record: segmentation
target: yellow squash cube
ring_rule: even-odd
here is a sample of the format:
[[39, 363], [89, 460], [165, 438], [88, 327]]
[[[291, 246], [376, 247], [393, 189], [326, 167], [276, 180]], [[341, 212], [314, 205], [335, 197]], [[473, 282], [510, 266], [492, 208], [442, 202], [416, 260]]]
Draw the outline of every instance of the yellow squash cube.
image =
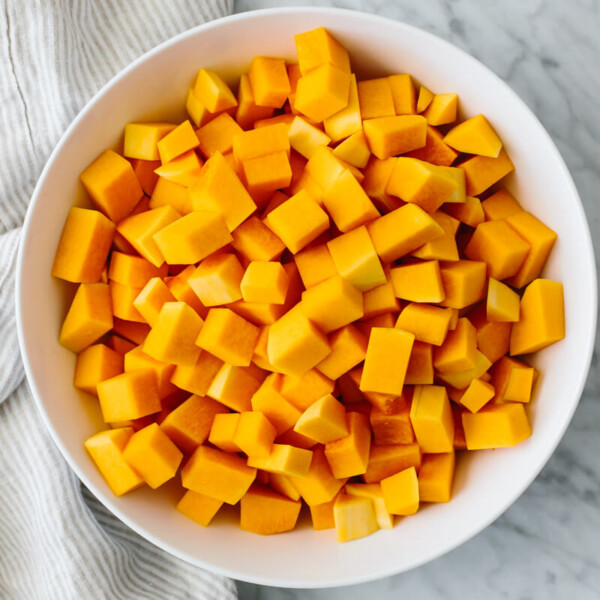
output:
[[486, 300], [486, 313], [488, 321], [497, 322], [515, 322], [519, 321], [520, 309], [520, 299], [517, 293], [508, 286], [490, 276], [488, 283], [488, 288]]
[[108, 485], [116, 496], [120, 496], [141, 486], [144, 482], [143, 478], [123, 459], [123, 450], [134, 432], [132, 427], [124, 427], [100, 432], [87, 439], [84, 444], [86, 449]]
[[144, 480], [150, 487], [157, 488], [170, 479], [174, 477], [183, 457], [182, 453], [155, 422], [132, 435], [123, 451], [123, 457], [127, 462]]
[[160, 277], [154, 277], [149, 280], [133, 301], [133, 305], [149, 325], [153, 326], [156, 322], [162, 306], [167, 302], [174, 302], [177, 300]]
[[248, 465], [265, 471], [296, 478], [305, 476], [310, 468], [312, 457], [312, 451], [283, 444], [273, 444], [269, 455], [265, 457], [248, 457]]
[[481, 114], [466, 120], [452, 128], [444, 137], [444, 142], [460, 152], [485, 156], [493, 158], [497, 158], [502, 147], [502, 142], [485, 117]]
[[253, 261], [248, 266], [241, 280], [240, 288], [242, 296], [245, 302], [259, 302], [273, 304], [283, 304], [285, 303], [289, 285], [289, 278], [285, 270], [281, 264], [277, 262]]
[[[262, 383], [260, 376], [255, 373], [255, 366], [246, 367], [234, 366], [230, 364], [222, 364], [219, 368], [207, 389], [206, 394], [220, 403], [235, 411], [247, 411], [251, 410], [251, 399]], [[208, 352], [202, 352], [204, 356]]]
[[143, 196], [143, 191], [130, 163], [124, 158], [112, 150], [107, 150], [80, 173], [80, 181], [93, 202], [94, 206], [102, 212], [112, 221], [116, 223], [128, 215]]
[[285, 249], [283, 242], [268, 228], [264, 224], [258, 217], [252, 216], [245, 221], [232, 232], [233, 241], [231, 243], [232, 247], [247, 261], [268, 261], [277, 260]]
[[328, 247], [326, 244], [313, 245], [295, 255], [294, 260], [305, 288], [308, 289], [337, 274], [337, 270]]
[[275, 108], [281, 108], [286, 101], [291, 89], [284, 59], [261, 56], [255, 56], [250, 65], [248, 76], [255, 102], [257, 106], [265, 106]]
[[474, 368], [476, 364], [477, 352], [477, 330], [467, 318], [459, 318], [455, 329], [448, 332], [445, 340], [442, 345], [434, 350], [433, 365], [438, 372], [443, 374], [456, 373], [469, 370]]
[[454, 438], [454, 425], [452, 412], [446, 388], [442, 386], [425, 385], [415, 387], [410, 414], [411, 421], [418, 444], [423, 452], [428, 453], [450, 452], [453, 448]]
[[240, 287], [244, 271], [242, 266], [234, 254], [223, 253], [212, 255], [204, 259], [189, 278], [188, 283], [197, 295], [204, 306], [211, 307], [234, 302], [242, 298]]
[[123, 358], [124, 362], [124, 372], [128, 372], [145, 369], [151, 370], [154, 374], [156, 379], [159, 398], [163, 399], [176, 392], [177, 390], [170, 380], [176, 366], [174, 365], [158, 361], [144, 353], [141, 346], [137, 346], [125, 354]]
[[413, 334], [416, 340], [437, 346], [441, 346], [446, 338], [452, 316], [450, 312], [442, 308], [418, 303], [410, 303], [403, 309], [398, 318], [395, 326], [399, 329]]
[[465, 171], [466, 183], [466, 193], [470, 196], [476, 196], [480, 194], [514, 170], [514, 165], [505, 150], [502, 148], [497, 158], [493, 158], [477, 155], [466, 160], [457, 166]]
[[221, 501], [190, 490], [187, 490], [175, 508], [187, 517], [204, 527], [208, 526], [222, 505]]
[[380, 78], [359, 81], [357, 85], [361, 116], [363, 120], [370, 119], [395, 116], [395, 108], [391, 85], [389, 78], [384, 77]]
[[310, 158], [318, 146], [323, 145], [327, 146], [332, 139], [320, 129], [309, 123], [300, 116], [296, 116], [292, 122], [288, 133], [291, 147], [304, 157], [308, 159]]
[[260, 458], [269, 456], [277, 433], [275, 428], [263, 413], [258, 411], [241, 412], [238, 423], [232, 442], [247, 456]]
[[391, 262], [405, 255], [426, 243], [444, 235], [444, 230], [435, 220], [420, 207], [414, 204], [407, 204], [373, 221], [366, 226], [377, 252], [381, 259], [386, 262]]
[[170, 302], [164, 304], [154, 325], [144, 343], [143, 349], [145, 353], [159, 361], [185, 366], [190, 366], [195, 364], [200, 354], [200, 349], [194, 344], [203, 326], [203, 321], [195, 311], [184, 302]]
[[334, 518], [338, 543], [349, 541], [367, 536], [373, 533], [379, 529], [372, 502], [370, 498], [350, 495], [341, 493], [338, 497], [334, 505]]
[[425, 147], [427, 128], [427, 121], [422, 115], [402, 115], [400, 116], [384, 116], [363, 121], [364, 132], [368, 142], [371, 152], [380, 159], [384, 159]]
[[438, 126], [454, 122], [457, 116], [458, 102], [458, 96], [455, 94], [436, 94], [423, 112], [423, 116], [427, 117], [427, 122], [433, 126]]
[[344, 491], [347, 495], [367, 498], [371, 500], [379, 528], [384, 529], [392, 529], [394, 525], [394, 516], [387, 511], [383, 494], [380, 484], [346, 484]]
[[325, 64], [330, 64], [350, 73], [350, 62], [349, 55], [345, 48], [323, 27], [319, 27], [312, 30], [295, 35], [294, 37], [298, 58], [298, 62], [300, 71], [303, 75]]
[[513, 325], [510, 340], [510, 352], [511, 356], [536, 352], [564, 338], [565, 334], [565, 321], [563, 287], [561, 283], [545, 279], [536, 279], [528, 285], [521, 299], [520, 308], [520, 320]]
[[495, 389], [493, 385], [479, 379], [474, 379], [464, 393], [460, 398], [460, 404], [466, 407], [470, 412], [475, 413], [488, 403], [495, 396]]
[[332, 141], [336, 142], [352, 135], [362, 130], [362, 124], [357, 87], [356, 75], [351, 73], [350, 86], [347, 106], [323, 121], [325, 131]]
[[486, 220], [506, 219], [507, 218], [518, 213], [523, 212], [523, 209], [515, 198], [505, 189], [501, 189], [487, 198], [481, 203], [481, 204]]
[[442, 302], [445, 298], [445, 293], [442, 282], [438, 261], [433, 260], [396, 267], [390, 270], [390, 278], [396, 297], [414, 302], [431, 303]]
[[416, 513], [419, 508], [419, 487], [416, 470], [414, 466], [403, 470], [391, 476], [381, 480], [381, 488], [385, 503], [386, 508], [389, 513], [396, 515], [408, 516]]
[[331, 349], [331, 353], [323, 360], [316, 365], [316, 369], [332, 380], [336, 380], [351, 369], [364, 360], [367, 348], [367, 339], [358, 328], [353, 325], [347, 325], [332, 333], [329, 339]]
[[163, 122], [142, 122], [140, 123], [128, 123], [124, 129], [124, 143], [123, 156], [128, 158], [139, 159], [150, 161], [156, 161], [160, 158], [157, 145], [157, 142], [178, 126], [176, 124]]
[[76, 283], [86, 282], [91, 283], [99, 282], [102, 274], [113, 239], [115, 225], [99, 211], [76, 207], [72, 207], [69, 211], [57, 248], [51, 272], [52, 276]]
[[440, 304], [444, 306], [457, 309], [461, 309], [471, 305], [477, 302], [485, 297], [486, 289], [486, 263], [482, 261], [466, 260], [461, 260], [441, 263], [440, 270], [443, 284], [446, 296], [444, 301]]
[[249, 490], [240, 501], [240, 529], [261, 535], [269, 535], [286, 532], [294, 529], [301, 509], [301, 501], [293, 500], [277, 493], [268, 488], [255, 484]]
[[328, 333], [349, 324], [363, 316], [363, 299], [362, 292], [338, 275], [330, 278], [310, 288], [302, 293], [302, 301], [299, 306], [306, 316], [312, 322], [324, 333]]
[[507, 404], [491, 404], [474, 413], [462, 412], [462, 421], [466, 443], [468, 450], [475, 450], [508, 447], [516, 445], [531, 436], [531, 427], [526, 413], [522, 403], [511, 403]]
[[316, 122], [321, 122], [347, 107], [350, 87], [350, 73], [342, 70], [330, 64], [324, 64], [301, 76], [298, 81], [294, 106], [296, 110], [300, 112]]
[[76, 388], [93, 395], [97, 395], [96, 387], [98, 383], [116, 376], [122, 373], [124, 369], [123, 360], [122, 356], [110, 348], [102, 344], [95, 344], [85, 349], [78, 355], [74, 373], [73, 384]]
[[421, 502], [449, 502], [451, 498], [455, 467], [455, 453], [453, 451], [446, 453], [428, 454], [424, 455], [418, 478], [419, 492]]
[[236, 504], [245, 494], [256, 477], [256, 469], [247, 466], [245, 459], [235, 454], [228, 453], [201, 444], [195, 451], [185, 464], [181, 471], [182, 486], [186, 488], [210, 497], [228, 504]]
[[368, 344], [360, 386], [361, 391], [376, 392], [398, 396], [402, 394], [405, 376], [415, 336], [411, 332], [390, 328], [374, 327], [371, 331]]
[[351, 135], [337, 146], [333, 151], [334, 155], [352, 165], [363, 170], [368, 163], [371, 153], [367, 139], [363, 131], [361, 130]]
[[302, 190], [287, 200], [280, 206], [267, 215], [264, 221], [267, 226], [283, 241], [294, 255], [329, 228], [329, 219], [326, 212], [321, 209], [308, 192]]
[[240, 413], [224, 413], [215, 415], [208, 437], [208, 441], [222, 450], [226, 452], [236, 453], [241, 451], [234, 441], [235, 434], [239, 423]]
[[197, 75], [196, 81], [193, 90], [200, 103], [211, 113], [216, 113], [233, 108], [237, 107], [237, 100], [225, 82], [213, 71], [206, 69], [200, 69]]
[[301, 411], [284, 397], [280, 392], [280, 375], [273, 373], [264, 380], [260, 386], [252, 396], [250, 401], [252, 410], [262, 412], [269, 420], [275, 428], [278, 436], [290, 429], [293, 428], [301, 414]]
[[416, 92], [414, 84], [410, 75], [405, 73], [388, 76], [394, 102], [395, 114], [400, 115], [407, 115], [416, 114]]
[[113, 319], [109, 286], [103, 283], [80, 283], [60, 330], [59, 337], [60, 344], [73, 352], [80, 352], [113, 328]]
[[349, 432], [346, 420], [346, 412], [343, 405], [338, 402], [334, 396], [327, 394], [307, 408], [299, 418], [294, 427], [294, 431], [311, 438], [319, 442], [324, 444], [347, 436]]

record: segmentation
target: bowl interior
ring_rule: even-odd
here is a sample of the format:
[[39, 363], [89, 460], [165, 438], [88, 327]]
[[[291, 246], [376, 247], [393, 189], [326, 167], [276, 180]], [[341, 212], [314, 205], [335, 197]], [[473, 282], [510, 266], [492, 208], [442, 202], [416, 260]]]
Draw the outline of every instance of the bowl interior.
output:
[[[512, 503], [542, 468], [560, 439], [576, 407], [587, 374], [595, 331], [596, 307], [595, 269], [588, 228], [577, 193], [559, 154], [542, 126], [509, 88], [482, 65], [448, 43], [413, 27], [360, 13], [331, 9], [283, 9], [242, 14], [192, 30], [143, 57], [110, 83], [76, 119], [54, 153], [41, 178], [28, 215], [20, 254], [17, 307], [22, 352], [31, 386], [52, 435], [76, 473], [109, 508], [135, 530], [162, 547], [187, 560], [238, 579], [281, 586], [319, 587], [360, 582], [405, 570], [443, 554], [481, 530]], [[544, 276], [562, 281], [565, 291], [567, 339], [542, 352], [534, 361], [542, 374], [531, 409], [534, 437], [514, 449], [481, 452], [459, 458], [454, 499], [447, 505], [429, 505], [412, 518], [401, 520], [395, 528], [349, 544], [337, 544], [333, 531], [313, 532], [307, 518], [298, 531], [267, 538], [245, 533], [232, 524], [236, 511], [227, 511], [205, 530], [173, 510], [180, 489], [173, 483], [156, 492], [147, 488], [118, 499], [113, 497], [83, 449], [83, 440], [103, 427], [96, 400], [75, 391], [71, 385], [75, 357], [57, 344], [57, 334], [72, 290], [50, 277], [51, 262], [69, 206], [84, 201], [77, 174], [105, 148], [118, 145], [125, 122], [135, 120], [183, 118], [182, 102], [199, 66], [212, 68], [232, 79], [245, 70], [255, 54], [295, 57], [293, 34], [324, 25], [351, 51], [353, 66], [361, 77], [407, 71], [436, 92], [458, 92], [463, 115], [485, 114], [502, 138], [517, 168], [508, 186], [522, 204], [560, 234]]]

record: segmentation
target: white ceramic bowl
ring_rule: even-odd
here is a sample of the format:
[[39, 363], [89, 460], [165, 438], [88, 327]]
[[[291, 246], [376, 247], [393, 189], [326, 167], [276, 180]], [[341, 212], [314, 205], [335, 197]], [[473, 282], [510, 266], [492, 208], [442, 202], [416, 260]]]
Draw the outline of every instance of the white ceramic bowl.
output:
[[[191, 29], [145, 55], [108, 83], [75, 119], [55, 149], [40, 178], [27, 215], [18, 261], [17, 306], [21, 349], [29, 381], [41, 413], [54, 440], [77, 475], [111, 511], [142, 536], [182, 559], [238, 579], [277, 586], [320, 587], [357, 583], [404, 571], [433, 559], [463, 543], [492, 522], [516, 500], [544, 466], [566, 430], [582, 392], [592, 354], [596, 320], [596, 272], [588, 227], [575, 186], [552, 140], [523, 102], [495, 75], [471, 57], [441, 39], [413, 27], [375, 16], [340, 9], [288, 9], [250, 12]], [[534, 362], [543, 374], [531, 410], [534, 436], [514, 449], [474, 453], [459, 460], [453, 500], [448, 504], [427, 506], [415, 516], [400, 520], [396, 527], [348, 544], [337, 544], [333, 531], [314, 532], [307, 519], [296, 532], [264, 538], [241, 531], [230, 518], [220, 518], [206, 530], [192, 523], [173, 509], [177, 491], [172, 485], [158, 491], [146, 489], [115, 499], [84, 451], [83, 440], [103, 427], [96, 400], [76, 392], [71, 385], [75, 357], [57, 344], [57, 334], [71, 291], [50, 276], [51, 262], [69, 206], [84, 201], [77, 174], [105, 148], [119, 143], [124, 124], [131, 120], [184, 118], [182, 102], [198, 68], [204, 66], [234, 78], [246, 69], [253, 55], [295, 56], [293, 34], [323, 25], [351, 51], [353, 66], [362, 77], [408, 71], [435, 92], [458, 92], [463, 115], [485, 114], [501, 136], [517, 170], [508, 185], [520, 202], [560, 234], [544, 275], [563, 282], [565, 291], [567, 339], [541, 352]]]

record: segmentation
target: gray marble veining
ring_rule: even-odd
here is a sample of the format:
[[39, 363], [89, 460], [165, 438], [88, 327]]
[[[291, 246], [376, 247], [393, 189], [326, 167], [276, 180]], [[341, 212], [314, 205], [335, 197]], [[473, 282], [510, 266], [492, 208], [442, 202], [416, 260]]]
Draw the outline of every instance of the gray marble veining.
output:
[[[530, 488], [502, 517], [475, 538], [444, 557], [412, 571], [365, 585], [327, 590], [286, 590], [239, 583], [241, 600], [348, 600], [406, 598], [434, 600], [507, 599], [523, 600], [554, 599], [598, 600], [600, 594], [600, 373], [598, 342], [585, 392], [569, 430], [551, 460]], [[410, 23], [445, 38], [475, 56], [507, 82], [535, 112], [555, 140], [572, 173], [581, 195], [594, 238], [600, 238], [600, 55], [600, 0], [325, 0], [289, 2], [278, 0], [235, 0], [237, 12], [275, 6], [309, 5], [336, 6], [371, 12]], [[600, 259], [600, 244], [595, 243], [596, 258]]]

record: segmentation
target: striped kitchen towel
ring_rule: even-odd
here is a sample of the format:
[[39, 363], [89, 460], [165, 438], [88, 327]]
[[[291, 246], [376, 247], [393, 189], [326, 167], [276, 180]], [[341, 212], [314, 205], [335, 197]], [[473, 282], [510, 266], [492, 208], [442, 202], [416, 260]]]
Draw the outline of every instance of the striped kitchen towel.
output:
[[236, 595], [234, 583], [180, 561], [142, 539], [105, 510], [77, 480], [46, 433], [23, 376], [16, 337], [14, 313], [14, 268], [20, 228], [34, 185], [51, 150], [78, 111], [104, 83], [134, 59], [157, 44], [189, 28], [231, 12], [233, 0], [2, 0], [0, 15], [0, 599], [7, 600], [235, 599]]

